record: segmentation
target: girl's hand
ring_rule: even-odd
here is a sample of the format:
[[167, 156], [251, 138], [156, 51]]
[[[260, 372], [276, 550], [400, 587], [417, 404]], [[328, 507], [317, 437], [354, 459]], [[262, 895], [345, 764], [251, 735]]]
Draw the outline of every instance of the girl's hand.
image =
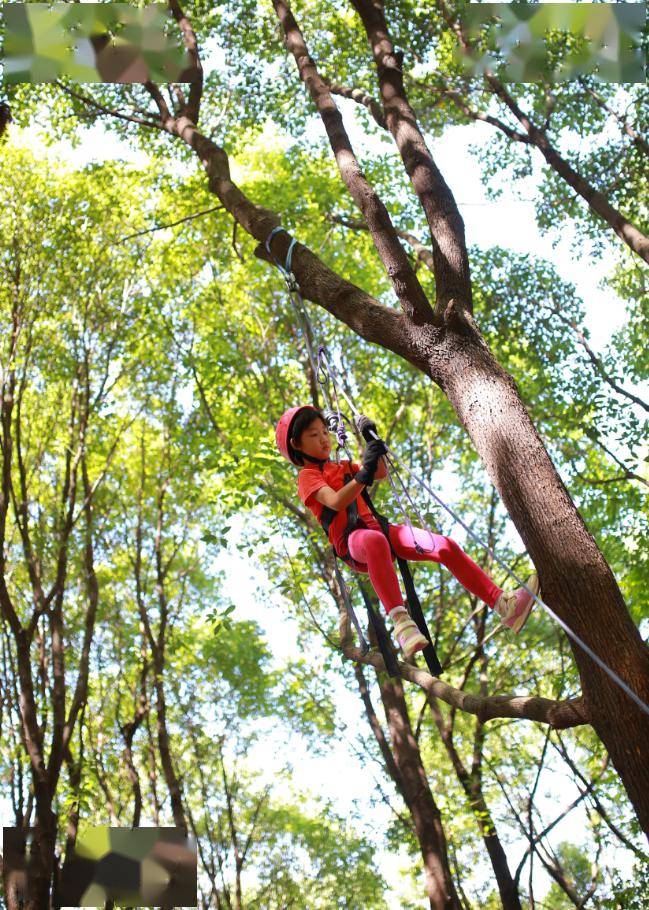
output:
[[370, 442], [375, 438], [372, 434], [372, 431], [378, 438], [378, 433], [376, 424], [364, 415], [361, 415], [355, 420], [358, 431], [366, 441]]
[[380, 458], [386, 453], [386, 448], [384, 443], [380, 440], [372, 440], [366, 447], [363, 453], [361, 470], [355, 476], [356, 480], [366, 486], [370, 486], [373, 482]]

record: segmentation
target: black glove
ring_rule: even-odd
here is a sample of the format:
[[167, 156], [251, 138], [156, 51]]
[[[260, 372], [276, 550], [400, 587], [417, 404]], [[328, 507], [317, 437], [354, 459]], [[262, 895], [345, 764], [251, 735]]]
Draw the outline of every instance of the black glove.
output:
[[378, 438], [378, 433], [376, 424], [364, 415], [359, 415], [355, 420], [358, 431], [366, 441], [370, 442], [375, 438], [371, 434], [372, 430]]
[[380, 438], [369, 442], [363, 454], [362, 466], [359, 472], [355, 475], [354, 479], [367, 486], [371, 485], [374, 480], [374, 476], [377, 469], [380, 458], [388, 452], [384, 442]]

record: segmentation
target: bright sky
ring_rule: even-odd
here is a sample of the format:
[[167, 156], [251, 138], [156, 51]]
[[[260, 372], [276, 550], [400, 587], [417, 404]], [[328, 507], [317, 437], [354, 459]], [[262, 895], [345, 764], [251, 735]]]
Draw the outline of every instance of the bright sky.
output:
[[[541, 236], [535, 226], [533, 205], [515, 198], [506, 182], [503, 198], [495, 203], [486, 200], [476, 159], [466, 151], [469, 144], [488, 140], [492, 129], [485, 124], [447, 129], [444, 136], [431, 142], [434, 157], [458, 201], [466, 225], [467, 243], [486, 247], [497, 244], [517, 252], [530, 252], [552, 261], [563, 279], [574, 282], [586, 305], [586, 323], [592, 334], [592, 346], [599, 350], [624, 319], [623, 304], [597, 285], [612, 263], [612, 255], [597, 263], [575, 260], [564, 237], [555, 249], [549, 236]], [[344, 738], [332, 745], [331, 756], [321, 760], [310, 755], [301, 740], [276, 727], [249, 757], [250, 764], [263, 768], [270, 778], [290, 756], [294, 769], [292, 780], [279, 778], [274, 782], [278, 788], [310, 790], [332, 797], [342, 815], [348, 815], [352, 804], [361, 808], [369, 833], [383, 828], [390, 813], [384, 805], [371, 808], [368, 801], [375, 791], [374, 773], [381, 777], [379, 770], [361, 764], [348, 748]], [[264, 589], [265, 579], [231, 547], [214, 566], [225, 571], [229, 581], [223, 594], [237, 604], [235, 617], [254, 620], [265, 630], [278, 663], [294, 656], [295, 628], [280, 597]], [[89, 131], [77, 150], [63, 144], [60, 150], [68, 160], [79, 166], [91, 160], [104, 160], [119, 157], [146, 166], [146, 155], [136, 155], [98, 126]], [[340, 718], [348, 725], [351, 737], [360, 728], [369, 737], [358, 698], [348, 694], [339, 678], [334, 685]], [[396, 910], [402, 906], [402, 887], [398, 869], [409, 865], [405, 857], [377, 850], [377, 858], [391, 885], [390, 906]], [[567, 785], [558, 786], [549, 775], [541, 787], [550, 816], [556, 806], [569, 803], [575, 792]], [[575, 813], [555, 830], [555, 843], [565, 838], [579, 842], [585, 818]], [[353, 123], [354, 107], [343, 104], [353, 141], [361, 142]], [[490, 877], [483, 863], [475, 872], [476, 882]], [[244, 524], [235, 520], [230, 536], [233, 541]], [[517, 842], [512, 851], [515, 858], [521, 855], [522, 843]], [[34, 130], [28, 130], [21, 141], [36, 137]], [[539, 877], [538, 886], [541, 895], [545, 889]], [[529, 181], [532, 187], [538, 176], [538, 172]], [[8, 805], [3, 818], [9, 819]], [[522, 194], [531, 197], [531, 190]]]

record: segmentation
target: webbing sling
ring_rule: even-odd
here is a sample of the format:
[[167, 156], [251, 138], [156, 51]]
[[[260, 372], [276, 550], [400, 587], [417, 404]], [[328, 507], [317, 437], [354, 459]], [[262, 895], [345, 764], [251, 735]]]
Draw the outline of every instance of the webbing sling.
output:
[[389, 676], [394, 677], [399, 675], [398, 665], [396, 659], [385, 624], [383, 617], [380, 612], [376, 610], [363, 582], [359, 578], [358, 583], [366, 608], [369, 620], [373, 630]]
[[[383, 619], [375, 609], [363, 585], [359, 579], [359, 584], [367, 612], [369, 624], [374, 632], [377, 643], [389, 676], [394, 677], [399, 675], [398, 667]], [[357, 632], [363, 654], [368, 653], [369, 647], [366, 641], [357, 618], [344, 580], [338, 566], [338, 559], [342, 560], [352, 568], [357, 569], [357, 564], [349, 553], [344, 556], [338, 554], [332, 543], [332, 550], [334, 557], [334, 571], [344, 599], [345, 605], [351, 620]], [[355, 499], [347, 508], [347, 525], [345, 531], [346, 536], [356, 527], [365, 526], [359, 516]], [[338, 512], [325, 505], [321, 514], [320, 523], [328, 537], [331, 524]], [[352, 479], [352, 474], [345, 474], [344, 483]]]

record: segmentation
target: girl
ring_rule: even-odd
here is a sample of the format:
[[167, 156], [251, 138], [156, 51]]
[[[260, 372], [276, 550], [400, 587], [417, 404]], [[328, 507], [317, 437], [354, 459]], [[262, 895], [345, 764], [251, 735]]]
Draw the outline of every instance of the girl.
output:
[[[399, 557], [414, 561], [434, 561], [444, 564], [468, 591], [477, 596], [500, 615], [503, 624], [517, 633], [521, 630], [534, 604], [534, 598], [523, 588], [504, 592], [463, 550], [452, 538], [413, 528], [412, 533], [406, 525], [389, 525], [389, 544], [378, 522], [360, 494], [364, 488], [388, 476], [383, 456], [387, 451], [383, 440], [371, 438], [364, 451], [361, 466], [347, 460], [336, 463], [329, 459], [331, 447], [328, 428], [321, 412], [312, 406], [292, 407], [282, 415], [276, 427], [276, 439], [279, 450], [291, 463], [302, 467], [297, 479], [299, 497], [323, 526], [337, 554], [342, 558], [353, 558], [355, 570], [368, 573], [371, 582], [388, 615], [393, 621], [396, 637], [406, 659], [429, 643], [406, 611], [394, 566], [390, 546]], [[527, 588], [539, 595], [538, 575], [533, 573], [527, 581]], [[362, 433], [376, 426], [363, 417], [365, 423], [359, 426]], [[347, 507], [355, 505], [351, 525]], [[413, 544], [413, 534], [416, 541], [424, 552], [420, 552]], [[351, 474], [354, 478], [345, 483], [344, 474]]]

